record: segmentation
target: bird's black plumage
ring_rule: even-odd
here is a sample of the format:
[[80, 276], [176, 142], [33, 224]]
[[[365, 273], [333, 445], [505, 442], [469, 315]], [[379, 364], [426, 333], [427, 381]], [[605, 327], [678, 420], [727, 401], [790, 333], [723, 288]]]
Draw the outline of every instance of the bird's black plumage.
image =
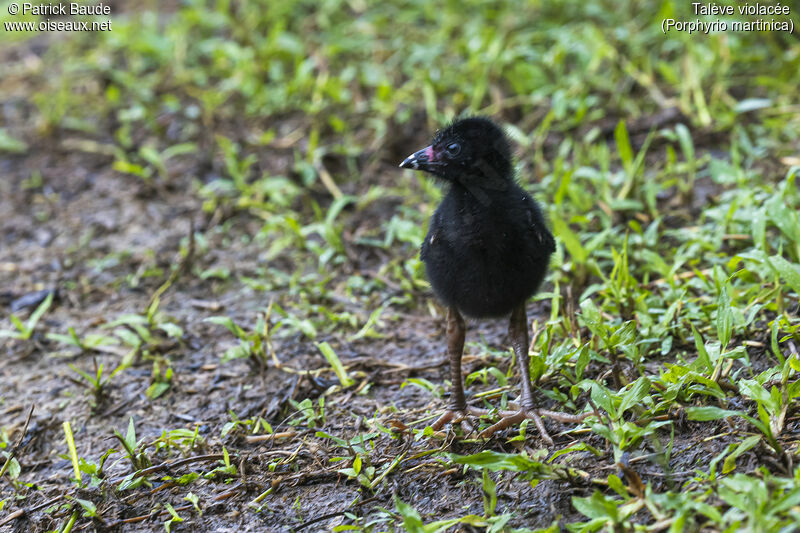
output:
[[545, 275], [550, 256], [554, 249], [554, 241], [535, 202], [516, 184], [510, 182], [504, 191], [486, 191], [486, 201], [480, 201], [467, 189], [458, 185], [453, 185], [432, 217], [428, 233], [421, 249], [421, 258], [424, 262], [429, 280], [436, 295], [445, 305], [457, 307], [464, 314], [473, 317], [493, 317], [507, 314], [517, 305], [527, 300], [538, 288]]
[[463, 388], [461, 364], [465, 335], [465, 324], [461, 314], [477, 318], [510, 315], [509, 333], [522, 378], [522, 391], [519, 412], [504, 412], [502, 420], [483, 431], [482, 436], [488, 436], [528, 418], [532, 419], [545, 439], [551, 442], [539, 414], [563, 421], [578, 422], [586, 415], [569, 415], [535, 408], [529, 369], [528, 338], [525, 302], [538, 288], [545, 275], [555, 243], [538, 205], [515, 181], [509, 141], [503, 131], [488, 118], [473, 117], [457, 121], [437, 133], [430, 146], [416, 152], [402, 162], [400, 167], [426, 171], [444, 181], [448, 190], [432, 217], [428, 233], [421, 247], [421, 258], [425, 264], [428, 277], [435, 294], [448, 307], [447, 324], [447, 340], [452, 382], [450, 407], [431, 427], [437, 430], [450, 421], [464, 421], [466, 414], [486, 414], [485, 410], [468, 407]]
[[421, 257], [434, 292], [445, 305], [455, 307], [466, 315], [479, 318], [505, 315], [535, 292], [543, 279], [555, 245], [538, 205], [514, 180], [512, 161], [508, 141], [501, 129], [487, 119], [477, 117], [460, 120], [439, 132], [431, 145], [433, 155], [427, 163], [435, 174], [447, 182], [448, 191], [431, 219], [428, 233], [421, 247]]

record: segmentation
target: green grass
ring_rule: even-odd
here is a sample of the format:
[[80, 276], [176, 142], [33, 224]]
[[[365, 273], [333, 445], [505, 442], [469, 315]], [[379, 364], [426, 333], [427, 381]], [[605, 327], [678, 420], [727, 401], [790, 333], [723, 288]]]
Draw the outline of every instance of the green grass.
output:
[[[798, 453], [800, 230], [798, 177], [800, 42], [783, 33], [661, 34], [661, 19], [690, 16], [690, 3], [674, 1], [444, 2], [187, 2], [171, 13], [131, 12], [116, 15], [113, 32], [53, 37], [38, 72], [8, 72], [31, 86], [32, 124], [0, 130], [0, 151], [14, 154], [35, 150], [35, 139], [57, 139], [83, 152], [103, 155], [122, 180], [139, 180], [154, 193], [181, 186], [219, 226], [182, 247], [182, 257], [197, 256], [180, 276], [268, 293], [276, 299], [260, 316], [209, 318], [234, 334], [219, 364], [245, 357], [258, 371], [306, 372], [279, 363], [270, 340], [295, 340], [326, 359], [328, 365], [306, 373], [326, 377], [327, 389], [319, 399], [296, 401], [288, 422], [337, 452], [328, 465], [367, 499], [381, 496], [395, 507], [370, 511], [356, 505], [344, 510], [352, 530], [379, 531], [401, 524], [409, 531], [442, 531], [459, 524], [493, 531], [526, 530], [508, 500], [499, 508], [505, 480], [562, 483], [574, 489], [569, 531], [790, 530], [800, 517]], [[541, 396], [575, 412], [590, 400], [600, 411], [545, 453], [531, 449], [535, 434], [464, 455], [453, 453], [428, 430], [390, 428], [380, 412], [360, 430], [326, 428], [330, 405], [345, 396], [354, 404], [373, 386], [369, 372], [359, 371], [339, 347], [367, 337], [377, 346], [409, 315], [435, 311], [417, 253], [428, 217], [441, 193], [424, 178], [395, 170], [397, 156], [446, 121], [469, 112], [489, 114], [504, 122], [519, 148], [518, 178], [543, 204], [559, 242], [547, 284], [537, 299], [549, 303], [550, 315], [538, 319], [531, 365]], [[153, 366], [149, 398], [156, 403], [182, 371], [171, 361], [184, 333], [176, 320], [159, 310], [159, 292], [145, 310], [113, 317], [99, 331], [49, 330], [48, 339], [71, 352], [116, 354], [112, 372], [75, 370], [96, 406], [137, 358]], [[160, 441], [137, 440], [132, 420], [121, 448], [89, 460], [69, 449], [79, 485], [102, 484], [123, 492], [148, 484], [157, 452], [193, 457], [206, 443], [167, 426]], [[423, 460], [465, 472], [483, 495], [483, 515], [426, 516], [392, 492], [391, 478], [403, 478]], [[167, 501], [159, 516], [175, 529], [195, 511], [197, 479], [238, 479], [237, 463], [223, 446], [202, 453], [218, 454], [174, 483], [186, 488], [188, 503], [176, 509]], [[476, 342], [468, 349], [484, 366], [467, 378], [505, 403], [518, 380], [508, 368], [509, 354]], [[261, 251], [255, 275], [232, 274], [225, 266], [203, 264], [213, 245], [224, 249], [234, 237]], [[25, 322], [14, 315], [0, 325], [0, 335], [29, 343], [46, 322], [50, 298]], [[241, 419], [217, 420], [222, 437], [278, 432], [261, 418]], [[678, 455], [715, 437], [725, 444], [718, 454], [694, 467]], [[96, 503], [74, 498], [61, 514], [64, 525], [95, 519]], [[114, 480], [97, 475], [110, 455], [130, 461], [130, 475]], [[19, 467], [4, 429], [5, 476], [20, 496]], [[296, 456], [270, 458], [267, 472], [301, 470]], [[162, 273], [153, 264], [119, 283], [133, 288]], [[266, 513], [274, 486], [255, 495], [247, 512]], [[618, 391], [604, 373], [615, 358], [626, 370]], [[435, 400], [439, 383], [415, 376], [407, 380]], [[427, 448], [389, 453], [399, 434]], [[258, 230], [243, 237], [231, 220], [247, 220]], [[25, 47], [18, 37], [0, 31], [0, 43]], [[96, 269], [128, 259], [109, 256]], [[391, 417], [410, 423], [411, 418], [398, 409]], [[0, 505], [11, 505], [14, 496], [4, 491]], [[372, 257], [365, 268], [357, 253]]]

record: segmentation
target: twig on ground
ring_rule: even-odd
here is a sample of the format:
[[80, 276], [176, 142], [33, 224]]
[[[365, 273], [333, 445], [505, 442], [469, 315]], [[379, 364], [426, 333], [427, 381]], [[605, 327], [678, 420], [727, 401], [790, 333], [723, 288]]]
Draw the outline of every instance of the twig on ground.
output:
[[27, 431], [35, 406], [32, 404], [28, 414], [21, 433], [16, 442], [11, 448], [8, 453], [8, 456], [4, 464], [0, 470], [0, 479], [5, 474], [11, 463], [11, 462], [22, 443]]

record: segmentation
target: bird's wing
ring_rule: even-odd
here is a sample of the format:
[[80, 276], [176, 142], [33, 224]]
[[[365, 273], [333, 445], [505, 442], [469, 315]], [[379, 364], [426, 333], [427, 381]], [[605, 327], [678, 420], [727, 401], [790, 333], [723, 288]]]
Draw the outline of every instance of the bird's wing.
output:
[[531, 236], [548, 254], [555, 252], [555, 241], [545, 222], [544, 217], [538, 207], [533, 201], [528, 201], [526, 207], [527, 226]]

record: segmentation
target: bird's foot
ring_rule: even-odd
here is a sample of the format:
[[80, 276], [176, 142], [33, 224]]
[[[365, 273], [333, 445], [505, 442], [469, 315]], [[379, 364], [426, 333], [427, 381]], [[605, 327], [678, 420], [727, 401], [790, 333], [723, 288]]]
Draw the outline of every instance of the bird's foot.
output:
[[579, 423], [593, 413], [584, 413], [579, 415], [575, 415], [542, 409], [527, 408], [522, 408], [518, 411], [501, 411], [502, 416], [501, 420], [481, 432], [479, 436], [483, 438], [487, 438], [498, 432], [518, 424], [527, 419], [533, 420], [541, 436], [551, 447], [554, 443], [545, 427], [541, 417], [545, 416], [561, 422], [570, 423]]
[[448, 423], [454, 424], [459, 423], [467, 434], [472, 434], [475, 430], [471, 423], [468, 420], [468, 416], [473, 416], [478, 417], [486, 415], [490, 411], [483, 409], [468, 406], [462, 409], [456, 408], [449, 408], [430, 426], [434, 431], [438, 431]]

